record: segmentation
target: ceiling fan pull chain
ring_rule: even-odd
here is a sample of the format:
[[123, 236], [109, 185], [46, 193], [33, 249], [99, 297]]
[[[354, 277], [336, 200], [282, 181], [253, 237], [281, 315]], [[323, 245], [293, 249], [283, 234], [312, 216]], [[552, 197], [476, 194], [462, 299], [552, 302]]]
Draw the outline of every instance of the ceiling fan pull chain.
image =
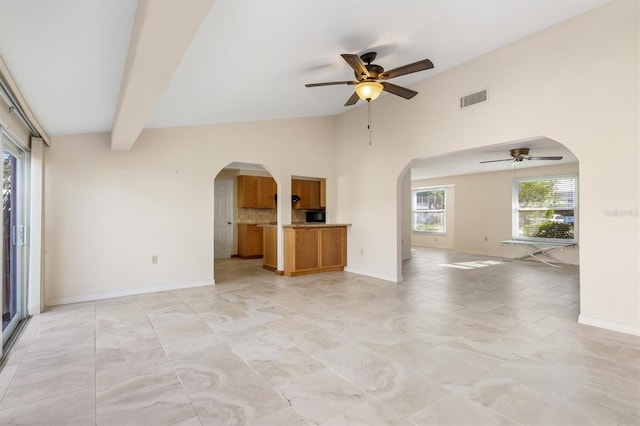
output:
[[369, 134], [369, 145], [373, 144], [371, 142], [371, 101], [369, 100], [367, 101], [368, 107], [368, 126], [367, 126]]

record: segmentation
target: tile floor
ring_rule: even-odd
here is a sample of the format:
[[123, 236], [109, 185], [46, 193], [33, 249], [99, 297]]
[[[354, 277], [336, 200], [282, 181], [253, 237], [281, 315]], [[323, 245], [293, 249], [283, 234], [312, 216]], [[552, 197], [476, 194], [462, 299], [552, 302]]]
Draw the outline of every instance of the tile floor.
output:
[[499, 262], [495, 259], [440, 250], [418, 249], [404, 266], [405, 282], [397, 284], [342, 272], [292, 278], [280, 277], [261, 269], [261, 260], [232, 259], [216, 262], [216, 286], [158, 293], [57, 307], [31, 320], [0, 375], [0, 424], [157, 425], [297, 425], [316, 424], [339, 425], [590, 425], [640, 424], [640, 349], [638, 337], [578, 325], [578, 267], [554, 268], [532, 261]]

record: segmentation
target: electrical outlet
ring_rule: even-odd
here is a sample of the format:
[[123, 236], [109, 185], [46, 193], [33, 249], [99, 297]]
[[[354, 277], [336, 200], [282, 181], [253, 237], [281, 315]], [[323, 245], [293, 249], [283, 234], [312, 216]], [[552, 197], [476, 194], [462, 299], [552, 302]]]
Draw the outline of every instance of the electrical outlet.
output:
[[158, 262], [158, 257], [157, 255], [153, 255], [152, 258], [152, 264], [157, 264]]
[[434, 237], [434, 241], [437, 242], [438, 240], [438, 238], [436, 237]]
[[488, 241], [488, 237], [486, 235], [484, 238], [485, 243], [486, 242]]
[[361, 248], [360, 253], [362, 256], [364, 252], [363, 248]]

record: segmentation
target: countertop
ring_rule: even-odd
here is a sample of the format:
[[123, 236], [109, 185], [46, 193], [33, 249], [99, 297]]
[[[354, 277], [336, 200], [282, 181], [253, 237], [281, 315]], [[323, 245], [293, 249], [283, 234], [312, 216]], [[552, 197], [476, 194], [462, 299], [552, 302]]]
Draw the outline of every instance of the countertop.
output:
[[[303, 228], [314, 227], [318, 228], [323, 227], [344, 227], [351, 226], [351, 224], [331, 224], [316, 222], [303, 222], [301, 223], [296, 223], [283, 225], [283, 228]], [[257, 226], [262, 227], [277, 227], [277, 224], [257, 224]]]

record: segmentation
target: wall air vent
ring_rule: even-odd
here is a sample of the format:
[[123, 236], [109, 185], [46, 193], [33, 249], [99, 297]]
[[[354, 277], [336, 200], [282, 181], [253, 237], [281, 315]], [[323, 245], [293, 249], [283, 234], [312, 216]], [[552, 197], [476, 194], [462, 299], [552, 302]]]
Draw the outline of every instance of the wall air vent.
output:
[[465, 108], [470, 106], [476, 104], [487, 101], [487, 90], [485, 89], [478, 92], [467, 95], [460, 98], [460, 108]]

